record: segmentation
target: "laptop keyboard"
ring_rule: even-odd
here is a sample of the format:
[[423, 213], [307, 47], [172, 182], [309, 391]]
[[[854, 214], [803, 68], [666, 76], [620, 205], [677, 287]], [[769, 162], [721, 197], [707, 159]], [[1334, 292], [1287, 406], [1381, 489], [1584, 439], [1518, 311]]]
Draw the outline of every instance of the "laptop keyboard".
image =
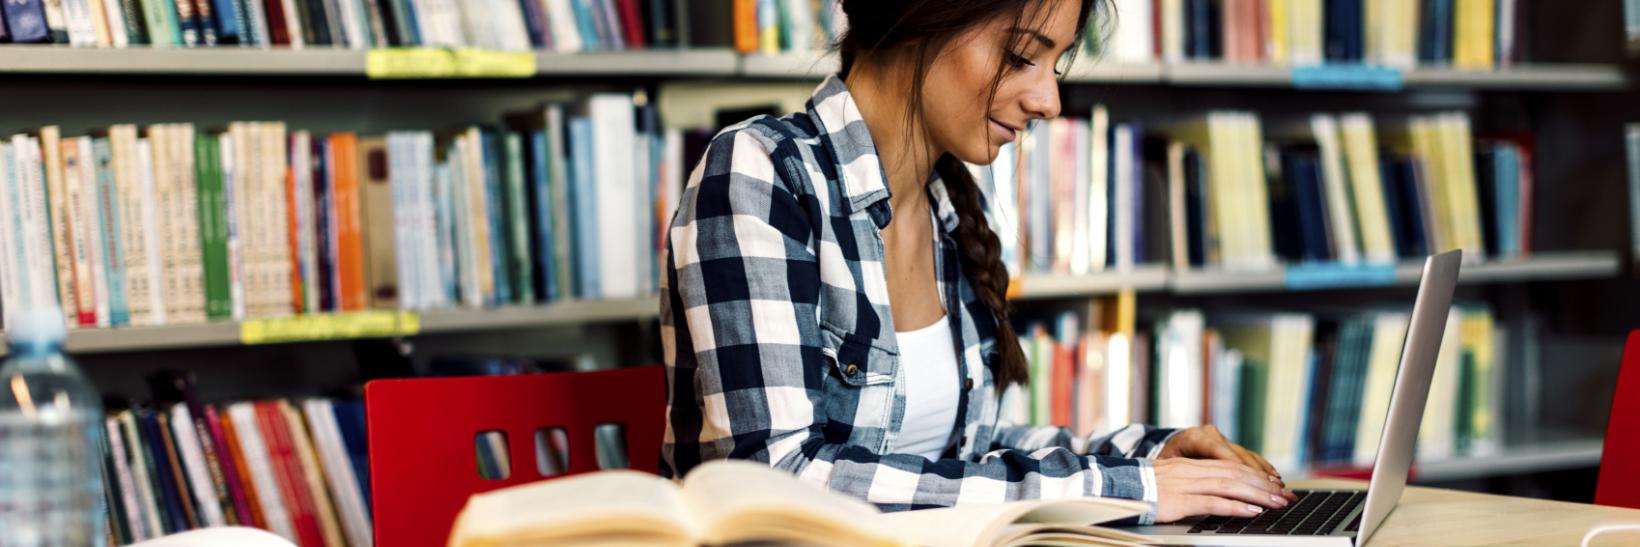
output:
[[[1311, 536], [1329, 535], [1359, 505], [1364, 502], [1366, 495], [1365, 491], [1296, 491], [1298, 499], [1286, 508], [1269, 510], [1254, 518], [1238, 518], [1214, 516], [1202, 520], [1188, 531], [1193, 534], [1284, 535]], [[1356, 531], [1359, 526], [1360, 517], [1358, 513], [1347, 527], [1347, 531]]]

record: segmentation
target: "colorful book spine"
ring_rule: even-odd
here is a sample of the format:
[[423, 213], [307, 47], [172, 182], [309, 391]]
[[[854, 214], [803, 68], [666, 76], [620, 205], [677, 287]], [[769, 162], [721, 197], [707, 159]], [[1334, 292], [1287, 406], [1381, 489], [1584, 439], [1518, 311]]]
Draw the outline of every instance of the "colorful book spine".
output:
[[124, 231], [123, 204], [117, 179], [118, 166], [114, 162], [112, 147], [109, 137], [100, 137], [92, 141], [93, 161], [96, 167], [96, 197], [98, 201], [99, 241], [102, 245], [104, 272], [104, 289], [108, 302], [108, 321], [111, 326], [124, 326], [131, 323], [127, 296], [124, 245]]
[[229, 204], [224, 187], [220, 143], [215, 135], [201, 134], [196, 137], [194, 147], [196, 161], [197, 209], [199, 217], [202, 258], [202, 266], [204, 271], [205, 309], [207, 319], [216, 320], [232, 319], [234, 315], [229, 260], [228, 214]]
[[344, 133], [330, 136], [332, 165], [334, 230], [337, 280], [337, 304], [340, 311], [356, 311], [365, 309], [369, 304], [365, 271], [365, 255], [361, 201], [360, 173], [358, 162], [358, 140], [354, 134]]

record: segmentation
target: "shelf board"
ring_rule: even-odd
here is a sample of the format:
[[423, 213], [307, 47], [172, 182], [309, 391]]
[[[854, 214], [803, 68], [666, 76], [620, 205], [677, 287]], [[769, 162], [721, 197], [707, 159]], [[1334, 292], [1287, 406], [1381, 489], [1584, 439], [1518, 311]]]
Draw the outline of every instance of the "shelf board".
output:
[[1051, 274], [1026, 274], [1020, 280], [1020, 294], [1014, 298], [1022, 300], [1072, 297], [1114, 293], [1123, 290], [1147, 292], [1164, 290], [1167, 286], [1169, 272], [1165, 266], [1157, 265], [1138, 266], [1130, 271], [1113, 271], [1087, 275]]
[[1405, 72], [1404, 81], [1408, 87], [1446, 87], [1480, 89], [1537, 90], [1622, 90], [1628, 88], [1628, 78], [1618, 65], [1586, 64], [1542, 64], [1538, 65], [1512, 65], [1488, 71], [1464, 70], [1445, 68], [1422, 68]]
[[[118, 49], [81, 48], [51, 45], [0, 45], [0, 73], [102, 74], [149, 75], [172, 74], [231, 76], [365, 76], [367, 51], [330, 48], [276, 49], [227, 47], [209, 48], [140, 48]], [[538, 75], [676, 76], [731, 76], [737, 72], [739, 56], [730, 49], [653, 50], [574, 53], [536, 52]]]
[[1292, 87], [1291, 68], [1283, 66], [1213, 62], [1188, 62], [1165, 65], [1163, 76], [1168, 83], [1186, 86], [1266, 87]]
[[[1587, 279], [1603, 278], [1615, 275], [1621, 267], [1619, 257], [1611, 251], [1538, 252], [1528, 259], [1509, 259], [1476, 264], [1465, 264], [1460, 271], [1460, 283], [1466, 284]], [[1173, 292], [1183, 294], [1205, 294], [1284, 291], [1288, 289], [1286, 271], [1280, 268], [1270, 270], [1243, 272], [1204, 270], [1173, 272], [1170, 285]], [[1395, 267], [1393, 282], [1387, 286], [1416, 286], [1420, 278], [1423, 262], [1403, 262]], [[1386, 286], [1380, 283], [1310, 289], [1304, 290], [1320, 290], [1346, 288], [1368, 288]]]
[[[538, 306], [508, 306], [496, 308], [432, 310], [420, 314], [420, 334], [439, 334], [471, 331], [537, 328], [607, 322], [624, 322], [650, 320], [658, 317], [658, 300], [653, 296], [628, 299], [593, 301], [567, 301]], [[241, 322], [226, 321], [183, 325], [70, 330], [66, 349], [72, 353], [103, 353], [230, 346], [241, 344]], [[0, 346], [0, 356], [6, 352]]]
[[1156, 84], [1164, 81], [1164, 65], [1153, 63], [1147, 64], [1100, 62], [1091, 59], [1074, 63], [1062, 79], [1067, 82], [1080, 83], [1115, 83]]
[[1603, 439], [1591, 438], [1507, 447], [1494, 454], [1463, 457], [1417, 464], [1416, 480], [1423, 483], [1465, 480], [1501, 476], [1595, 467], [1599, 465], [1603, 446]]
[[784, 78], [818, 80], [836, 72], [840, 69], [840, 60], [834, 55], [830, 55], [820, 51], [804, 51], [773, 55], [753, 54], [740, 56], [739, 73], [743, 76], [761, 78]]

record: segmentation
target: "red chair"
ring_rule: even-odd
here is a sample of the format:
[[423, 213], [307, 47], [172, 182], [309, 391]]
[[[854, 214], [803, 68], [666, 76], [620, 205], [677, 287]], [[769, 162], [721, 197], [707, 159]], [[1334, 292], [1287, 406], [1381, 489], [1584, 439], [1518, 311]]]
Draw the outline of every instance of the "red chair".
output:
[[[375, 539], [381, 547], [444, 546], [456, 515], [472, 494], [544, 479], [536, 466], [535, 431], [544, 428], [563, 428], [568, 440], [568, 471], [561, 476], [598, 470], [593, 431], [601, 424], [620, 423], [624, 428], [628, 459], [631, 469], [658, 473], [660, 443], [663, 439], [665, 398], [663, 367], [653, 366], [602, 371], [505, 376], [376, 380], [365, 387]], [[505, 431], [510, 453], [511, 476], [498, 481], [480, 477], [474, 438], [483, 431]]]
[[1596, 504], [1640, 509], [1640, 329], [1629, 334], [1615, 388], [1608, 425], [1604, 443], [1595, 499]]

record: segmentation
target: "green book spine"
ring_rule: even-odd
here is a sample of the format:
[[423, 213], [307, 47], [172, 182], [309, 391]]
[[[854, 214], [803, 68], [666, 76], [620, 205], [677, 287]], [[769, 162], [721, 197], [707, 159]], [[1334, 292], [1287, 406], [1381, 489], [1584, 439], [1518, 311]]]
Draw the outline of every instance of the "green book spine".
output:
[[1454, 422], [1454, 448], [1457, 454], [1467, 454], [1472, 448], [1475, 430], [1474, 423], [1476, 406], [1479, 401], [1479, 390], [1484, 387], [1484, 382], [1478, 373], [1475, 353], [1466, 349], [1461, 353], [1458, 396], [1455, 405], [1456, 418]]
[[1239, 405], [1239, 412], [1241, 420], [1239, 427], [1243, 447], [1255, 452], [1262, 450], [1265, 420], [1265, 398], [1268, 374], [1265, 363], [1248, 357], [1243, 363], [1240, 386], [1241, 390]]
[[505, 136], [506, 174], [506, 209], [510, 233], [508, 254], [513, 272], [515, 303], [527, 305], [535, 303], [534, 278], [531, 249], [531, 226], [525, 186], [523, 147], [521, 134], [509, 131]]
[[205, 274], [206, 314], [209, 319], [215, 320], [232, 318], [232, 303], [228, 257], [228, 231], [226, 213], [228, 205], [223, 187], [219, 139], [213, 135], [199, 135], [195, 142], [195, 157], [202, 256]]
[[145, 15], [141, 0], [120, 0], [120, 5], [122, 12], [129, 44], [134, 45], [145, 45], [149, 43], [145, 21]]

